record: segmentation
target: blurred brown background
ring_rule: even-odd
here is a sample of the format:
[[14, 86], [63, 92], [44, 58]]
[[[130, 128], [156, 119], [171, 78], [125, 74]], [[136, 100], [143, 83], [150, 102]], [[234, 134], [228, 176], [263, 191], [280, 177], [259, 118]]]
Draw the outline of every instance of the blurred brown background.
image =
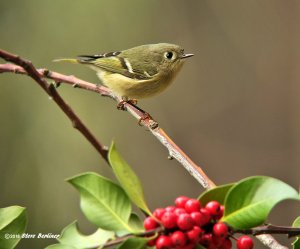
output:
[[[195, 0], [160, 0], [144, 1], [138, 0], [116, 1], [76, 0], [6, 1], [0, 2], [0, 47], [29, 59], [37, 66], [67, 74], [73, 74], [91, 82], [99, 82], [93, 71], [82, 66], [52, 63], [53, 59], [125, 49], [142, 44], [162, 42], [169, 42], [181, 45], [186, 51], [196, 55], [187, 62], [172, 87], [157, 97], [140, 101], [139, 105], [150, 113], [187, 154], [204, 169], [217, 184], [232, 182], [251, 175], [266, 175], [278, 178], [298, 189], [299, 184], [300, 144], [300, 30], [300, 2], [296, 0], [239, 1]], [[58, 233], [73, 220], [78, 219], [82, 230], [87, 233], [96, 228], [88, 223], [79, 209], [79, 195], [64, 179], [86, 171], [94, 171], [112, 178], [111, 170], [91, 146], [71, 125], [69, 121], [58, 108], [32, 80], [27, 77], [7, 73], [0, 75], [0, 187], [1, 191], [0, 206], [19, 205], [27, 207], [29, 219], [27, 233]], [[204, 189], [174, 160], [169, 162], [166, 149], [127, 113], [116, 110], [116, 103], [93, 93], [62, 85], [59, 91], [99, 139], [108, 145], [114, 138], [120, 151], [141, 178], [151, 208], [169, 205], [177, 195], [197, 196]], [[291, 201], [282, 203], [273, 210], [270, 220], [274, 224], [289, 225], [299, 213], [299, 204]], [[27, 240], [21, 242], [17, 248], [41, 248], [56, 241], [53, 240]]]

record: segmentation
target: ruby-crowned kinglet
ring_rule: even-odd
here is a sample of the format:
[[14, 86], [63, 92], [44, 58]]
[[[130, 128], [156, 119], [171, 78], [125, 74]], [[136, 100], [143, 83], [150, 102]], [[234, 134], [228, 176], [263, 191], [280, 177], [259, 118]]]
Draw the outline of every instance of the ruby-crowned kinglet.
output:
[[169, 86], [178, 72], [181, 68], [185, 59], [194, 55], [192, 54], [185, 54], [183, 49], [177, 45], [165, 43], [159, 43], [139, 46], [119, 52], [112, 52], [96, 55], [86, 55], [78, 56], [78, 59], [59, 59], [54, 61], [62, 61], [87, 65], [96, 71], [98, 76], [104, 85], [108, 87], [116, 94], [122, 96], [123, 100], [134, 99], [139, 99], [149, 97], [161, 92]]

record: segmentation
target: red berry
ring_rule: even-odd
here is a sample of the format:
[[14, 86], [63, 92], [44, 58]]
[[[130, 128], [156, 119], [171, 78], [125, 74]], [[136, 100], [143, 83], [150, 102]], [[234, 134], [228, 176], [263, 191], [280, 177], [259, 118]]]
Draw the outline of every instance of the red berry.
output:
[[190, 214], [184, 213], [178, 216], [177, 222], [177, 226], [182, 230], [189, 230], [193, 228], [194, 224], [194, 222]]
[[196, 225], [201, 227], [209, 222], [210, 218], [205, 214], [204, 214], [201, 212], [193, 212], [190, 214], [193, 220]]
[[186, 213], [186, 210], [183, 208], [175, 208], [174, 213], [177, 217], [178, 216], [183, 213]]
[[175, 200], [175, 203], [176, 207], [180, 208], [184, 208], [186, 203], [190, 198], [189, 198], [185, 196], [179, 196], [181, 197], [177, 197]]
[[254, 246], [253, 240], [248, 236], [244, 235], [245, 236], [240, 236], [242, 237], [238, 238], [237, 243], [237, 248], [240, 249], [252, 249]]
[[196, 226], [194, 226], [193, 229], [187, 232], [187, 237], [188, 235], [189, 241], [190, 241], [194, 243], [198, 243], [199, 242], [201, 238], [204, 233], [204, 232], [200, 227]]
[[225, 223], [222, 222], [214, 224], [213, 229], [213, 234], [218, 237], [224, 238], [227, 237], [228, 233], [228, 227]]
[[147, 217], [144, 221], [144, 227], [146, 230], [150, 230], [154, 229], [160, 225], [153, 219], [153, 218], [149, 216], [150, 217]]
[[187, 236], [181, 231], [175, 231], [171, 236], [171, 238], [173, 245], [180, 247], [180, 248], [184, 246], [185, 244], [186, 246], [187, 240]]
[[149, 240], [147, 243], [148, 246], [151, 247], [155, 246], [156, 242], [156, 239], [152, 239], [154, 240]]
[[161, 235], [157, 238], [156, 243], [156, 248], [159, 249], [170, 249], [174, 246], [173, 245], [171, 238], [169, 236]]
[[174, 212], [175, 208], [175, 206], [168, 206], [165, 208], [166, 212]]
[[154, 210], [153, 215], [155, 217], [160, 220], [161, 220], [162, 215], [166, 212], [164, 208], [158, 208]]
[[218, 216], [221, 211], [220, 206], [220, 204], [216, 201], [211, 201], [207, 203], [205, 207], [206, 210], [213, 216]]
[[208, 245], [207, 249], [218, 249], [218, 247], [213, 243], [212, 243]]
[[161, 221], [164, 227], [168, 229], [171, 229], [176, 227], [177, 225], [177, 216], [172, 212], [165, 212], [161, 218]]
[[224, 237], [220, 237], [213, 234], [212, 237], [212, 243], [218, 248], [222, 245], [225, 239]]
[[221, 205], [220, 208], [220, 210], [223, 216], [225, 210], [225, 206], [223, 205]]
[[221, 205], [220, 208], [220, 212], [219, 213], [215, 218], [218, 220], [222, 218], [223, 217], [225, 208], [224, 205]]
[[232, 247], [232, 243], [230, 239], [226, 238], [223, 242], [219, 247], [221, 249], [231, 249]]
[[185, 210], [189, 213], [196, 212], [200, 210], [201, 206], [199, 201], [195, 199], [191, 199], [187, 201], [184, 208], [185, 208]]
[[209, 223], [211, 221], [212, 217], [208, 210], [204, 209], [206, 208], [202, 208], [201, 207], [200, 212], [205, 218], [206, 219], [206, 223], [205, 224]]
[[199, 243], [204, 246], [207, 247], [212, 244], [212, 234], [210, 233], [206, 233], [208, 234], [204, 234], [201, 239]]

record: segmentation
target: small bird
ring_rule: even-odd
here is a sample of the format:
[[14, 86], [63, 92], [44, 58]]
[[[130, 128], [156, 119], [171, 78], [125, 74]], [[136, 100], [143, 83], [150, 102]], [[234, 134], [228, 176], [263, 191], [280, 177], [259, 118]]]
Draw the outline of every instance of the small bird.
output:
[[54, 61], [62, 61], [66, 62], [84, 64], [96, 71], [98, 76], [103, 84], [112, 90], [113, 93], [121, 96], [124, 101], [140, 99], [153, 96], [163, 91], [170, 85], [182, 66], [185, 59], [194, 55], [192, 54], [185, 54], [183, 49], [177, 45], [166, 43], [159, 43], [157, 44], [153, 44], [143, 45], [117, 52], [112, 52], [95, 55], [82, 55], [78, 56], [78, 59], [58, 59]]

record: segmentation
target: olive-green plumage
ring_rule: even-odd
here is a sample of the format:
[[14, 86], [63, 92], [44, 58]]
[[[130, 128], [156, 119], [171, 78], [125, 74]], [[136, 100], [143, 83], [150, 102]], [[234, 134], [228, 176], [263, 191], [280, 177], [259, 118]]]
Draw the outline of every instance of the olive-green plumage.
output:
[[158, 44], [154, 44], [144, 45], [118, 52], [113, 52], [97, 55], [88, 56], [88, 55], [78, 56], [78, 59], [59, 59], [54, 61], [61, 61], [84, 64], [89, 66], [96, 71], [102, 83], [111, 89], [114, 93], [119, 95], [126, 99], [139, 99], [152, 96], [164, 90], [172, 81], [182, 66], [184, 59], [193, 55], [191, 54], [184, 54], [184, 50], [177, 45], [165, 43], [160, 43]]

